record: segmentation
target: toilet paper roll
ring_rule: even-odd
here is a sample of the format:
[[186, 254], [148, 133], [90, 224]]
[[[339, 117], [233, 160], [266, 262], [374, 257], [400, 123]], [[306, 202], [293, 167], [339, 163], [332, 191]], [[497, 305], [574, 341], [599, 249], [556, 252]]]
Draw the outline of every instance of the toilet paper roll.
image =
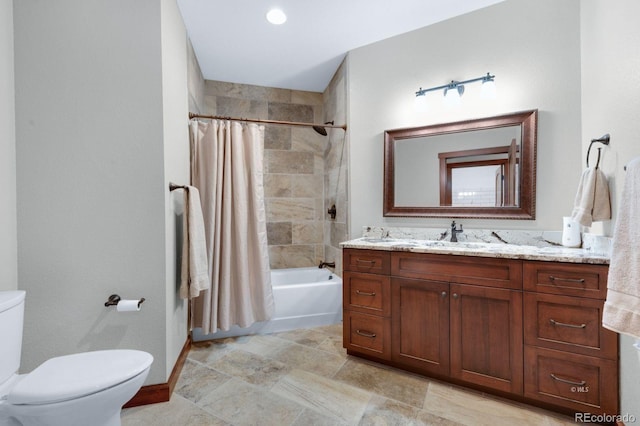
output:
[[140, 306], [139, 300], [121, 300], [117, 303], [116, 310], [119, 312], [135, 312], [140, 311]]

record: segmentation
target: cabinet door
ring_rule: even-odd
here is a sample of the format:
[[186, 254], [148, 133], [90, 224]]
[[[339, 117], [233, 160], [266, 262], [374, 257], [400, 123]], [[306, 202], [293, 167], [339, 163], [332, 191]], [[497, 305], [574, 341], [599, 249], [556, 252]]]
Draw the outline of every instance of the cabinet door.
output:
[[391, 288], [392, 298], [392, 360], [425, 372], [441, 375], [448, 375], [449, 371], [449, 284], [441, 282], [398, 278], [392, 278]]
[[451, 294], [451, 377], [506, 392], [523, 395], [523, 345], [522, 322], [522, 293], [512, 290], [455, 284], [451, 284], [450, 290]]

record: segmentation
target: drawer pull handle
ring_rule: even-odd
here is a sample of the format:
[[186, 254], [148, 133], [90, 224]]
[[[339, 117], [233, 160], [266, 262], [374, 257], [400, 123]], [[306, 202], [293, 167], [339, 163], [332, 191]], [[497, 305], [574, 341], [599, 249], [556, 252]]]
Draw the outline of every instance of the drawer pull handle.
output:
[[364, 264], [371, 265], [371, 266], [375, 265], [376, 261], [374, 260], [370, 260], [356, 259], [356, 263], [360, 264]]
[[579, 279], [563, 278], [553, 276], [549, 276], [549, 279], [552, 281], [560, 281], [578, 283], [584, 283], [585, 281], [584, 277]]
[[356, 290], [356, 294], [364, 296], [376, 296], [376, 293], [374, 292], [365, 292], [358, 290]]
[[564, 383], [577, 386], [582, 386], [586, 385], [587, 382], [583, 380], [579, 382], [574, 381], [561, 378], [552, 373], [550, 373], [550, 376], [555, 380]]
[[573, 328], [577, 328], [584, 329], [586, 326], [586, 324], [572, 324], [559, 322], [554, 320], [555, 319], [550, 319], [550, 323], [555, 326], [559, 326]]
[[356, 332], [357, 334], [362, 336], [364, 337], [371, 338], [375, 338], [377, 334], [364, 331], [357, 329]]

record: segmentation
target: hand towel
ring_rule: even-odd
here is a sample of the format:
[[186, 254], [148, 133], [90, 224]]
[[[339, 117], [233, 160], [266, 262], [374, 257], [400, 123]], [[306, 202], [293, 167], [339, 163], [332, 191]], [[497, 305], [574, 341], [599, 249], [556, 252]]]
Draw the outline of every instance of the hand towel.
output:
[[628, 165], [613, 236], [612, 251], [608, 276], [607, 295], [603, 311], [603, 326], [611, 330], [640, 338], [640, 251], [637, 247], [640, 241], [640, 157], [631, 161]]
[[208, 265], [203, 215], [200, 201], [200, 197], [198, 189], [192, 186], [185, 186], [184, 192], [185, 196], [184, 211], [183, 240], [182, 253], [181, 276], [180, 297], [184, 299], [197, 297], [202, 290], [209, 289], [211, 281], [208, 269]]
[[611, 220], [611, 212], [609, 188], [606, 176], [599, 168], [588, 168], [583, 173], [581, 177], [577, 193], [575, 198], [574, 207], [572, 214], [572, 219], [584, 226], [591, 226], [593, 221]]

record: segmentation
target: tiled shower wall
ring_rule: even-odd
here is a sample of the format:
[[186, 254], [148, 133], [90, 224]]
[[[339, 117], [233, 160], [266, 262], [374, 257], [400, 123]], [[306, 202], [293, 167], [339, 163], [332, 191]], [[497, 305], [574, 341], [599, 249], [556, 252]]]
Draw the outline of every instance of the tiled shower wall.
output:
[[[325, 175], [325, 212], [335, 203], [337, 214], [333, 221], [329, 216], [325, 216], [324, 233], [324, 251], [327, 261], [336, 261], [336, 272], [342, 276], [342, 252], [338, 244], [348, 239], [347, 183], [348, 153], [348, 133], [340, 129], [332, 129], [329, 133], [328, 148], [324, 159]], [[334, 75], [324, 93], [324, 118], [323, 122], [332, 121], [337, 125], [347, 124], [346, 104], [347, 89], [346, 80], [346, 66], [344, 61]]]
[[[264, 178], [270, 265], [272, 269], [313, 266], [324, 260], [324, 234], [323, 229], [326, 212], [324, 205], [324, 182], [325, 166], [324, 157], [328, 147], [329, 138], [318, 134], [311, 127], [297, 127], [265, 125]], [[234, 117], [315, 123], [323, 121], [323, 93], [318, 93], [271, 88], [206, 80], [204, 86], [204, 109], [203, 114]]]

